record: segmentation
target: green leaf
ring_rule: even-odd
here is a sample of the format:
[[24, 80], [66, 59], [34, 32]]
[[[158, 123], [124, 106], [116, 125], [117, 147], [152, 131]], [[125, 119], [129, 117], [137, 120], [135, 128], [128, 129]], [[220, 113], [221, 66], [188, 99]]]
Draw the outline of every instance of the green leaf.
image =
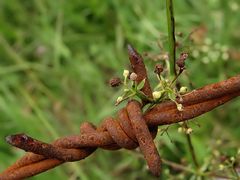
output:
[[141, 90], [144, 86], [145, 82], [145, 79], [143, 79], [137, 86], [137, 90]]
[[175, 101], [176, 97], [174, 93], [175, 92], [168, 91], [168, 96], [170, 100]]

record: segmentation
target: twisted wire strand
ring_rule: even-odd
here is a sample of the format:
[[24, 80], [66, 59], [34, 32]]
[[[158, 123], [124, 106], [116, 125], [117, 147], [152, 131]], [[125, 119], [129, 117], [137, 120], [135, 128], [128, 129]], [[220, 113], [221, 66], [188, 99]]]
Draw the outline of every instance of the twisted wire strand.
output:
[[[50, 169], [67, 161], [73, 161], [83, 159], [92, 153], [98, 147], [102, 148], [107, 147], [111, 149], [110, 147], [123, 147], [127, 149], [131, 149], [135, 148], [136, 144], [140, 144], [133, 129], [131, 118], [135, 119], [135, 113], [137, 113], [140, 118], [143, 118], [148, 126], [151, 133], [151, 137], [155, 138], [157, 125], [170, 124], [189, 119], [198, 116], [219, 106], [240, 95], [240, 75], [239, 75], [222, 82], [209, 85], [189, 93], [183, 97], [182, 102], [184, 105], [184, 111], [181, 112], [176, 109], [175, 104], [169, 101], [157, 105], [149, 111], [142, 115], [139, 103], [135, 101], [131, 101], [127, 106], [119, 111], [117, 120], [113, 120], [112, 118], [107, 118], [97, 130], [92, 124], [86, 122], [81, 125], [81, 134], [77, 135], [64, 137], [57, 140], [51, 145], [31, 138], [25, 135], [17, 135], [9, 137], [9, 143], [24, 150], [33, 152], [38, 154], [29, 153], [0, 175], [0, 179], [14, 179], [14, 177], [23, 178], [29, 177], [33, 175]], [[154, 160], [149, 162], [158, 162], [154, 167], [159, 167], [160, 162]], [[149, 150], [144, 150], [147, 155]], [[48, 150], [44, 152], [44, 148], [48, 148]], [[198, 95], [199, 99], [194, 98]], [[145, 152], [142, 148], [141, 152]], [[202, 92], [208, 92], [208, 94]], [[35, 148], [34, 144], [37, 144]]]
[[[159, 176], [161, 168], [161, 160], [153, 141], [157, 133], [157, 129], [159, 125], [170, 124], [190, 119], [209, 111], [223, 104], [240, 95], [240, 74], [225, 81], [209, 85], [186, 94], [182, 99], [176, 100], [184, 106], [184, 111], [178, 111], [175, 104], [171, 101], [167, 101], [157, 105], [143, 114], [141, 108], [141, 104], [136, 101], [130, 101], [124, 109], [120, 109], [116, 118], [106, 118], [101, 125], [97, 128], [90, 123], [86, 122], [82, 124], [80, 128], [81, 134], [68, 136], [57, 139], [51, 144], [46, 143], [32, 138], [24, 134], [9, 135], [6, 139], [9, 144], [29, 152], [15, 163], [0, 174], [0, 180], [19, 179], [27, 178], [40, 173], [46, 171], [66, 162], [77, 161], [85, 158], [92, 154], [98, 147], [110, 150], [116, 150], [121, 148], [132, 149], [139, 147], [146, 160], [150, 170], [154, 175]], [[131, 46], [129, 50], [130, 59], [134, 72], [142, 77], [136, 81], [140, 82], [147, 77], [146, 70], [141, 57]], [[150, 96], [151, 90], [149, 83], [145, 83], [143, 90], [145, 94]]]

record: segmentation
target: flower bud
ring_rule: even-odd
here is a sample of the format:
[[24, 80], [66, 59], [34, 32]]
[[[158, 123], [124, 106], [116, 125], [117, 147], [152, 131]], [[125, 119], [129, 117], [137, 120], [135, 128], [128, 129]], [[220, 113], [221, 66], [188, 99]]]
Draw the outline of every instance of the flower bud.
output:
[[233, 157], [230, 157], [230, 161], [235, 162], [235, 157], [231, 156]]
[[112, 87], [116, 87], [120, 85], [121, 83], [121, 79], [117, 77], [115, 77], [109, 80], [109, 85]]
[[127, 78], [129, 74], [129, 71], [128, 70], [124, 70], [123, 75], [126, 79]]
[[118, 104], [123, 100], [123, 97], [121, 96], [119, 96], [116, 101], [117, 105]]
[[179, 127], [178, 130], [179, 133], [181, 133], [185, 130], [181, 127]]
[[130, 80], [135, 81], [136, 81], [137, 77], [137, 74], [133, 72], [133, 73], [130, 74]]
[[180, 94], [184, 94], [188, 91], [187, 87], [183, 86], [184, 87], [181, 87], [179, 92]]
[[154, 91], [152, 94], [154, 99], [159, 99], [161, 97], [162, 93], [159, 91]]
[[219, 170], [221, 171], [226, 167], [222, 164], [219, 165]]
[[178, 111], [183, 111], [183, 105], [181, 104], [177, 104], [177, 107]]
[[181, 54], [179, 58], [176, 63], [177, 65], [180, 69], [180, 71], [183, 71], [185, 68], [185, 61], [188, 57], [188, 53], [185, 52], [181, 53]]
[[190, 134], [194, 131], [193, 130], [192, 128], [188, 128], [186, 131], [186, 134]]
[[163, 73], [163, 66], [160, 64], [156, 64], [154, 72], [155, 73], [159, 75], [161, 74], [162, 71]]

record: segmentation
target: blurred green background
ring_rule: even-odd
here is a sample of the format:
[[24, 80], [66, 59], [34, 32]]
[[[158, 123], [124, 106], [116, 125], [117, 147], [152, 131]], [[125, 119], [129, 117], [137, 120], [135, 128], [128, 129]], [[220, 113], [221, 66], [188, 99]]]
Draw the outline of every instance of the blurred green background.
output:
[[[167, 29], [165, 5], [165, 0], [155, 0], [151, 1], [143, 0], [107, 0], [103, 1], [93, 0], [52, 1], [46, 0], [18, 1], [14, 0], [0, 0], [0, 7], [0, 170], [2, 171], [23, 155], [23, 151], [12, 147], [3, 140], [6, 135], [23, 132], [38, 139], [50, 142], [60, 136], [79, 133], [80, 124], [87, 120], [97, 125], [107, 116], [114, 115], [118, 108], [113, 105], [121, 90], [111, 88], [106, 84], [112, 76], [121, 76], [123, 69], [129, 68], [126, 46], [129, 42], [144, 55], [149, 72], [153, 71], [154, 64], [167, 52]], [[184, 50], [189, 52], [190, 57], [187, 61], [187, 70], [180, 80], [187, 86], [197, 88], [209, 83], [217, 82], [239, 73], [240, 63], [240, 0], [174, 0], [177, 38], [179, 44], [178, 53]], [[218, 168], [219, 158], [223, 155], [228, 157], [237, 156], [237, 151], [240, 146], [240, 128], [239, 124], [240, 110], [240, 100], [237, 99], [219, 108], [196, 119], [199, 124], [189, 123], [193, 130], [192, 139], [199, 162], [203, 168]], [[157, 179], [148, 172], [144, 159], [138, 153], [125, 150], [113, 152], [100, 149], [86, 159], [79, 162], [69, 163], [37, 176], [31, 179], [81, 179], [85, 180], [100, 179]], [[158, 135], [156, 140], [161, 156], [166, 159], [177, 163], [184, 164], [190, 168], [194, 168], [184, 134], [177, 131], [179, 125], [173, 125], [169, 129], [170, 140], [166, 134]], [[193, 174], [174, 170], [168, 166], [164, 166], [162, 175], [163, 179], [197, 179]]]

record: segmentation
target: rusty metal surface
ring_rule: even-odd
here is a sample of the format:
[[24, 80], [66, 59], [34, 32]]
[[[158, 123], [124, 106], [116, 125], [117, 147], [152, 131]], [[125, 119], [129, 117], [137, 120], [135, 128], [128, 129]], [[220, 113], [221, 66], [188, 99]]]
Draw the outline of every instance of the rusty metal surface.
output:
[[[170, 101], [164, 102], [155, 106], [150, 110], [143, 114], [141, 108], [141, 104], [136, 101], [130, 101], [125, 108], [119, 110], [117, 117], [114, 119], [110, 117], [106, 118], [101, 125], [97, 128], [93, 125], [87, 122], [82, 124], [80, 128], [81, 133], [77, 135], [73, 135], [60, 138], [56, 140], [51, 144], [43, 142], [23, 134], [12, 135], [5, 138], [9, 144], [29, 152], [6, 170], [0, 174], [0, 180], [17, 179], [22, 179], [30, 177], [53, 168], [66, 162], [74, 161], [78, 161], [87, 157], [93, 153], [97, 148], [101, 148], [111, 150], [116, 150], [121, 148], [130, 149], [134, 149], [139, 146], [146, 160], [150, 170], [155, 176], [159, 176], [161, 171], [161, 160], [156, 148], [153, 140], [156, 136], [158, 125], [171, 124], [191, 119], [207, 112], [223, 104], [240, 95], [240, 74], [227, 80], [209, 85], [191, 92], [183, 96], [182, 100], [178, 99], [179, 103], [183, 104], [184, 110], [178, 111], [175, 104]], [[152, 93], [147, 77], [146, 70], [141, 58], [135, 50], [129, 47], [131, 64], [135, 66], [134, 72], [142, 79], [137, 82], [139, 82], [146, 77], [146, 83], [143, 92], [150, 97]]]

